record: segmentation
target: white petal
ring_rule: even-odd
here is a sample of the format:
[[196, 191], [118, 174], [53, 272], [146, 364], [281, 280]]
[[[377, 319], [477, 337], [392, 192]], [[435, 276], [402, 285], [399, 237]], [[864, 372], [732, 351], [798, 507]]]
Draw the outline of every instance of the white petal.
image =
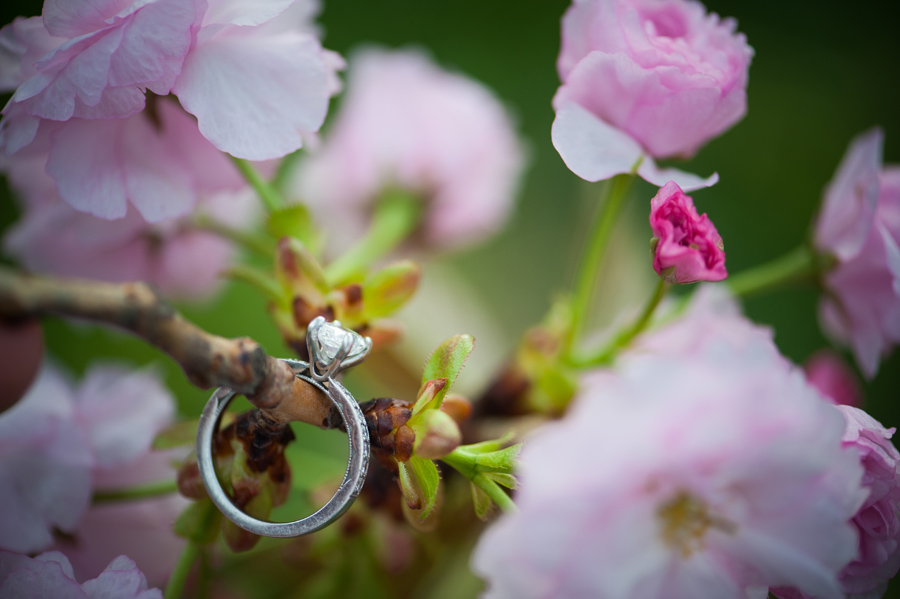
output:
[[201, 133], [219, 149], [241, 158], [256, 160], [274, 159], [294, 151], [302, 145], [301, 132], [319, 130], [327, 111], [329, 95], [327, 71], [320, 46], [314, 37], [300, 34], [286, 34], [264, 37], [229, 28], [197, 48], [186, 59], [182, 73], [173, 90], [186, 110], [197, 117]]
[[672, 168], [659, 168], [649, 156], [646, 155], [637, 173], [645, 180], [660, 187], [664, 186], [668, 182], [673, 181], [681, 187], [683, 191], [687, 192], [698, 189], [709, 187], [717, 183], [719, 179], [718, 174], [714, 173], [709, 177], [705, 179], [697, 175], [685, 172]]
[[[296, 0], [254, 0], [250, 2], [243, 0], [210, 0], [208, 9], [204, 16], [203, 23], [204, 27], [217, 24], [228, 24], [244, 26], [253, 26], [262, 24], [277, 16], [287, 9]], [[309, 4], [307, 0], [302, 0], [302, 4]]]
[[626, 133], [606, 123], [576, 103], [567, 103], [557, 110], [551, 133], [553, 144], [570, 170], [581, 178], [590, 181], [597, 181], [607, 179], [617, 174], [630, 172], [643, 153], [639, 144]]

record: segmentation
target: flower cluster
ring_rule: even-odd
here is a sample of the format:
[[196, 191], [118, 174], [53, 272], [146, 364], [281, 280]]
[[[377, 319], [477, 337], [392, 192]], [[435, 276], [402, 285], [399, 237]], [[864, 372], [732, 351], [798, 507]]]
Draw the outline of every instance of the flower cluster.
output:
[[339, 244], [360, 235], [377, 200], [392, 189], [402, 189], [412, 194], [427, 207], [418, 236], [430, 247], [455, 247], [478, 240], [499, 229], [510, 210], [519, 173], [523, 166], [524, 154], [505, 109], [489, 90], [469, 78], [440, 69], [424, 54], [415, 50], [393, 51], [370, 49], [357, 53], [350, 61], [346, 98], [321, 147], [297, 172], [297, 192], [327, 225], [345, 238], [333, 240]]
[[708, 292], [696, 300], [686, 317], [648, 336], [623, 358], [615, 370], [591, 374], [565, 418], [535, 434], [522, 452], [519, 513], [506, 515], [483, 536], [474, 556], [474, 568], [489, 580], [488, 597], [596, 596], [601, 597], [743, 597], [770, 586], [791, 586], [818, 597], [840, 597], [838, 574], [856, 555], [856, 534], [849, 522], [867, 497], [860, 485], [862, 470], [857, 453], [841, 445], [845, 421], [776, 350], [769, 333], [745, 321], [729, 301]]
[[[412, 302], [427, 269], [409, 260], [385, 261], [397, 250], [461, 248], [498, 231], [509, 217], [528, 154], [504, 103], [480, 82], [440, 67], [424, 50], [362, 48], [351, 55], [345, 96], [332, 122], [324, 126], [330, 98], [342, 90], [343, 59], [320, 44], [316, 0], [45, 0], [41, 17], [18, 19], [0, 30], [0, 92], [11, 94], [0, 119], [0, 168], [19, 202], [21, 217], [2, 237], [2, 249], [27, 270], [99, 281], [146, 280], [171, 297], [201, 298], [215, 287], [220, 272], [259, 291], [282, 342], [302, 360], [273, 360], [254, 341], [216, 339], [157, 301], [158, 326], [130, 326], [145, 315], [133, 301], [147, 286], [97, 286], [0, 270], [0, 350], [0, 383], [0, 597], [117, 597], [143, 599], [180, 596], [197, 560], [197, 594], [216, 595], [215, 585], [267, 565], [265, 593], [322, 596], [404, 596], [433, 584], [443, 567], [460, 562], [454, 543], [473, 543], [471, 523], [503, 511], [475, 543], [471, 569], [485, 580], [484, 598], [879, 599], [900, 568], [900, 454], [891, 442], [895, 432], [862, 410], [859, 377], [832, 350], [820, 350], [800, 369], [779, 351], [774, 332], [744, 317], [739, 299], [797, 283], [817, 286], [821, 327], [834, 341], [848, 346], [868, 380], [900, 340], [900, 169], [882, 164], [883, 133], [876, 127], [853, 140], [826, 191], [809, 240], [779, 260], [736, 274], [726, 269], [723, 237], [687, 193], [718, 182], [656, 163], [690, 158], [745, 116], [752, 49], [734, 20], [709, 13], [697, 0], [573, 0], [563, 16], [550, 140], [571, 173], [590, 182], [609, 179], [570, 290], [557, 296], [540, 325], [527, 330], [507, 366], [474, 404], [458, 394], [457, 378], [475, 346], [472, 335], [451, 335], [420, 365], [384, 348], [405, 334], [397, 313]], [[200, 422], [214, 414], [213, 465], [186, 454], [197, 427], [190, 415], [173, 427], [174, 402], [154, 371], [93, 365], [78, 384], [41, 359], [42, 339], [35, 316], [53, 314], [119, 324], [169, 353], [198, 385], [220, 383]], [[341, 472], [327, 444], [290, 426], [295, 421], [350, 433], [351, 474], [367, 474], [340, 524], [305, 540], [232, 558], [221, 551], [250, 551], [261, 537], [217, 511], [210, 483], [217, 480], [235, 508], [255, 520], [281, 521], [281, 510], [324, 504]], [[650, 228], [655, 289], [639, 309], [624, 310], [604, 331], [593, 327], [603, 268], [611, 263], [628, 273], [642, 265], [624, 260], [618, 218], [629, 211], [635, 179]], [[360, 402], [362, 425], [318, 393], [351, 365], [367, 373], [347, 376], [348, 388], [397, 394]], [[364, 352], [347, 340], [334, 355], [310, 365], [324, 320], [367, 335]], [[213, 409], [224, 393], [245, 392], [255, 408], [238, 416]], [[476, 302], [457, 302], [451, 285], [436, 309], [477, 312]], [[416, 531], [440, 534], [418, 553]], [[232, 266], [237, 246], [254, 254]], [[163, 327], [185, 343], [160, 342]], [[277, 553], [290, 568], [267, 564]]]
[[563, 83], [553, 100], [557, 115], [553, 127], [553, 142], [568, 167], [578, 176], [591, 181], [605, 179], [619, 173], [638, 172], [643, 178], [658, 185], [673, 179], [686, 189], [712, 184], [714, 179], [704, 181], [693, 175], [657, 169], [651, 158], [693, 155], [702, 145], [737, 122], [746, 113], [746, 88], [752, 51], [733, 20], [707, 14], [703, 6], [692, 0], [673, 0], [669, 2], [622, 0], [575, 0], [563, 18], [562, 48], [556, 65]]
[[870, 378], [877, 372], [880, 359], [895, 345], [900, 342], [900, 167], [882, 167], [883, 133], [876, 129], [859, 136], [852, 142], [824, 196], [821, 212], [816, 223], [814, 242], [817, 250], [834, 258], [838, 263], [824, 278], [825, 293], [820, 304], [820, 317], [826, 331], [836, 339], [851, 346], [861, 370]]
[[[52, 365], [46, 364], [26, 396], [0, 417], [0, 503], [5, 507], [0, 515], [0, 549], [30, 554], [53, 546], [67, 555], [82, 576], [97, 575], [105, 564], [124, 551], [141, 562], [144, 570], [156, 583], [166, 580], [180, 543], [166, 525], [173, 521], [184, 501], [174, 497], [123, 505], [91, 505], [94, 493], [172, 478], [174, 471], [169, 463], [171, 455], [149, 453], [154, 436], [172, 421], [175, 406], [169, 393], [152, 371], [129, 371], [119, 367], [94, 366], [77, 387]], [[137, 539], [134, 532], [148, 527], [156, 533]], [[53, 536], [56, 530], [66, 533], [60, 538]]]
[[[239, 3], [226, 1], [170, 0], [68, 4], [60, 0], [46, 0], [42, 17], [17, 20], [0, 33], [9, 56], [0, 79], [15, 94], [4, 109], [0, 145], [8, 155], [47, 151], [46, 170], [56, 182], [61, 198], [74, 208], [107, 219], [125, 217], [129, 203], [150, 223], [188, 213], [198, 200], [198, 183], [190, 160], [169, 149], [181, 145], [177, 137], [196, 127], [211, 146], [240, 158], [263, 160], [280, 157], [302, 146], [302, 133], [316, 131], [322, 124], [334, 86], [332, 71], [341, 63], [323, 50], [308, 25], [309, 0], [288, 0], [264, 3]], [[162, 127], [155, 100], [149, 93], [159, 97], [174, 93], [185, 112], [197, 118], [169, 128]]]

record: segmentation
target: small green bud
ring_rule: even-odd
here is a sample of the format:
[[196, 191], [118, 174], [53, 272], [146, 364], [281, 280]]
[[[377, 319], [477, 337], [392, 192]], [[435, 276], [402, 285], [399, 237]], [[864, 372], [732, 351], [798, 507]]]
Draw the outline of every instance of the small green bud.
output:
[[412, 261], [403, 261], [391, 265], [369, 276], [363, 285], [363, 296], [365, 300], [365, 314], [368, 320], [391, 315], [411, 299], [417, 289], [421, 276], [421, 267]]
[[412, 428], [415, 433], [415, 440], [413, 454], [426, 459], [438, 459], [446, 455], [458, 447], [462, 438], [460, 430], [457, 424], [451, 416], [440, 410], [429, 410], [422, 413], [420, 418]]

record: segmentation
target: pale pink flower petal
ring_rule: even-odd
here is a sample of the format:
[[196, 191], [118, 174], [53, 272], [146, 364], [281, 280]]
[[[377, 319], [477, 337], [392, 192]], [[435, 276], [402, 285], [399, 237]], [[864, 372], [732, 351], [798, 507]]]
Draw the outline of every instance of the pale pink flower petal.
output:
[[396, 187], [424, 201], [421, 232], [417, 237], [432, 248], [458, 246], [481, 238], [497, 229], [508, 215], [523, 162], [523, 152], [506, 111], [493, 94], [479, 84], [463, 76], [441, 70], [423, 53], [413, 50], [391, 52], [373, 49], [358, 52], [352, 59], [347, 95], [321, 149], [302, 164], [297, 175], [297, 196], [307, 201], [319, 218], [339, 235], [334, 245], [351, 241], [364, 230], [374, 204], [388, 188]]
[[672, 283], [691, 283], [699, 281], [719, 281], [726, 278], [724, 245], [715, 227], [705, 214], [699, 216], [690, 196], [685, 195], [676, 183], [668, 182], [651, 201], [650, 223], [655, 239], [653, 266], [658, 275]]
[[[823, 329], [834, 339], [850, 346], [863, 373], [870, 379], [876, 374], [881, 358], [887, 355], [900, 340], [900, 168], [892, 167], [882, 170], [878, 177], [877, 203], [872, 214], [868, 206], [867, 196], [871, 187], [868, 175], [860, 175], [856, 185], [831, 185], [828, 193], [841, 188], [844, 192], [840, 199], [851, 207], [827, 209], [820, 219], [825, 219], [828, 213], [843, 214], [866, 221], [848, 227], [847, 239], [854, 238], [868, 225], [868, 232], [863, 244], [854, 255], [845, 259], [838, 258], [837, 265], [823, 276], [824, 291], [819, 308]], [[875, 152], [870, 144], [880, 140], [880, 135], [874, 131], [853, 145], [857, 148], [868, 148], [867, 155]], [[861, 162], [860, 173], [869, 173], [869, 159]], [[835, 248], [819, 247], [820, 251], [835, 252]], [[862, 150], [854, 150], [849, 154], [858, 155]], [[846, 179], [842, 173], [837, 179]]]
[[896, 429], [887, 429], [863, 411], [851, 406], [838, 406], [848, 421], [843, 444], [858, 448], [865, 471], [862, 484], [871, 492], [853, 520], [860, 536], [859, 549], [856, 559], [843, 570], [840, 577], [843, 588], [851, 596], [872, 593], [883, 594], [889, 580], [895, 576], [900, 568], [900, 454], [890, 441]]
[[575, 0], [563, 18], [562, 44], [557, 66], [563, 83], [553, 101], [558, 110], [570, 102], [577, 103], [608, 124], [625, 132], [652, 157], [690, 156], [712, 137], [720, 134], [742, 118], [746, 110], [747, 71], [753, 54], [743, 35], [735, 33], [735, 21], [707, 14], [700, 3], [684, 0], [663, 3], [638, 0]]
[[305, 5], [310, 18], [318, 12], [318, 2], [311, 0], [254, 0], [250, 2], [243, 0], [210, 0], [203, 18], [203, 26], [222, 25], [255, 26], [263, 24], [280, 15], [288, 8], [293, 5]]
[[49, 552], [33, 558], [0, 551], [0, 596], [12, 598], [47, 599], [162, 599], [162, 593], [157, 589], [148, 589], [147, 581], [131, 559], [123, 555], [114, 559], [100, 576], [81, 585], [76, 582], [71, 566], [66, 558], [58, 552]]
[[638, 164], [637, 174], [654, 185], [661, 186], [670, 181], [674, 181], [686, 191], [714, 185], [718, 180], [717, 173], [705, 179], [696, 175], [670, 168], [660, 169], [651, 157], [645, 154], [638, 143], [625, 132], [609, 125], [578, 104], [571, 102], [558, 107], [551, 132], [553, 144], [570, 170], [587, 181], [598, 181], [608, 179], [615, 175], [633, 172]]
[[643, 154], [640, 145], [624, 132], [609, 125], [575, 102], [568, 102], [558, 108], [551, 132], [552, 142], [568, 168], [578, 176], [589, 181], [598, 181], [607, 179], [618, 174], [631, 172]]
[[64, 42], [64, 38], [52, 37], [44, 26], [43, 20], [39, 17], [25, 18], [19, 17], [9, 24], [0, 29], [0, 91], [8, 92], [14, 90], [36, 73], [35, 63], [54, 48]]
[[147, 221], [154, 222], [184, 214], [192, 208], [196, 198], [191, 187], [190, 175], [166, 145], [164, 140], [142, 114], [128, 119], [116, 119], [99, 122], [75, 119], [65, 124], [53, 134], [52, 146], [47, 163], [47, 172], [56, 180], [61, 197], [76, 209], [104, 219], [124, 218], [129, 199]]
[[674, 168], [659, 168], [653, 160], [646, 156], [638, 169], [638, 175], [651, 184], [661, 187], [668, 182], [674, 182], [686, 192], [713, 186], [719, 181], [718, 173], [714, 173], [706, 178], [690, 173], [684, 172]]
[[130, 4], [106, 1], [90, 5], [51, 0], [46, 4], [44, 23], [51, 35], [68, 39], [35, 64], [37, 72], [19, 86], [6, 110], [20, 103], [30, 115], [63, 122], [73, 117], [92, 118], [117, 118], [136, 113], [144, 107], [144, 88], [165, 96], [170, 91], [191, 43], [192, 27], [198, 18], [198, 4], [181, 0], [136, 0]]
[[[187, 111], [196, 116], [201, 133], [219, 149], [241, 158], [260, 160], [277, 158], [302, 147], [302, 132], [319, 130], [324, 120], [329, 101], [328, 70], [318, 41], [312, 36], [296, 32], [268, 35], [262, 30], [229, 26], [193, 49], [185, 61], [182, 73], [173, 90]], [[233, 81], [240, 81], [242, 85], [234, 86]]]
[[[133, 208], [122, 218], [111, 222], [76, 211], [60, 199], [53, 179], [43, 172], [46, 155], [30, 154], [11, 157], [7, 166], [9, 180], [24, 202], [23, 218], [8, 231], [4, 239], [4, 248], [30, 270], [66, 276], [83, 277], [115, 282], [141, 280], [155, 282], [168, 296], [202, 300], [221, 284], [220, 272], [227, 268], [235, 256], [235, 247], [221, 237], [193, 229], [174, 219], [152, 224], [146, 222]], [[176, 151], [185, 151], [179, 158], [179, 167], [192, 174], [195, 191], [233, 185], [241, 191], [201, 194], [197, 210], [224, 224], [241, 227], [254, 219], [259, 211], [259, 200], [245, 186], [229, 162], [193, 129], [195, 140], [182, 129], [168, 129], [175, 136], [170, 140], [168, 153], [174, 157]]]
[[87, 599], [87, 596], [80, 586], [74, 579], [71, 566], [66, 558], [57, 552], [46, 553], [33, 559], [25, 556], [0, 551], [0, 596], [12, 598], [61, 599]]
[[815, 229], [815, 244], [820, 250], [832, 253], [843, 262], [859, 254], [871, 230], [879, 195], [879, 177], [882, 164], [882, 149], [884, 137], [882, 130], [875, 128], [855, 138], [846, 152], [833, 179], [826, 189]]
[[865, 498], [857, 452], [841, 447], [844, 421], [776, 350], [770, 336], [737, 315], [732, 301], [706, 296], [702, 303], [716, 308], [709, 312], [692, 305], [686, 318], [644, 336], [649, 340], [621, 356], [615, 371], [599, 371], [587, 378], [569, 413], [560, 421], [544, 426], [524, 445], [520, 467], [521, 489], [515, 496], [520, 512], [506, 514], [482, 536], [473, 558], [474, 569], [488, 579], [487, 598], [588, 597], [634, 599], [715, 597], [719, 599], [764, 597], [763, 587], [791, 584], [819, 597], [842, 598], [837, 573], [854, 557], [857, 537], [848, 522]]
[[[132, 558], [146, 576], [151, 585], [162, 586], [166, 583], [186, 542], [174, 533], [174, 522], [190, 502], [174, 492], [167, 496], [138, 501], [114, 502], [92, 506], [82, 519], [74, 536], [57, 540], [55, 547], [69, 558], [79, 579], [97, 576], [112, 559], [123, 553]], [[95, 471], [94, 484], [99, 490], [115, 490], [172, 479], [176, 476], [173, 461], [184, 456], [166, 452], [149, 452], [137, 461], [114, 468]]]
[[175, 412], [174, 399], [154, 371], [133, 371], [113, 366], [95, 366], [88, 371], [77, 390], [75, 399], [77, 420], [88, 434], [94, 454], [96, 467], [105, 468], [131, 462], [147, 453], [157, 432], [172, 421]]
[[[900, 454], [890, 441], [896, 429], [886, 429], [863, 410], [847, 405], [838, 405], [838, 409], [846, 419], [846, 428], [843, 438], [843, 446], [857, 450], [864, 470], [862, 485], [868, 492], [867, 498], [851, 521], [858, 534], [858, 548], [856, 556], [839, 574], [841, 586], [848, 599], [878, 599], [884, 596], [888, 583], [900, 569]], [[811, 599], [814, 595], [791, 588], [772, 589], [774, 594], [783, 599]]]
[[67, 382], [51, 366], [45, 366], [27, 394], [10, 409], [0, 415], [0, 548], [23, 552], [35, 552], [46, 548], [53, 542], [52, 529], [57, 528], [66, 532], [73, 532], [89, 504], [91, 495], [91, 470], [94, 462], [86, 434], [74, 422], [74, 400]]
[[96, 578], [85, 582], [82, 587], [89, 599], [162, 599], [162, 592], [158, 589], [148, 589], [147, 581], [144, 575], [137, 567], [134, 561], [125, 555], [121, 555], [113, 560], [106, 569]]

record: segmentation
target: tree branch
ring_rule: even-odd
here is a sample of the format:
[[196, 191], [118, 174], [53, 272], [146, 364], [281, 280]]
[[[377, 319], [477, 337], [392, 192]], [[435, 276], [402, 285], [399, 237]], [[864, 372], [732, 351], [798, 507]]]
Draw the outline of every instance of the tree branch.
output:
[[341, 418], [328, 399], [314, 387], [296, 376], [285, 362], [267, 355], [258, 343], [248, 338], [228, 339], [208, 333], [185, 319], [150, 285], [141, 282], [117, 284], [77, 279], [47, 278], [21, 274], [6, 268], [0, 268], [0, 316], [11, 319], [33, 316], [52, 315], [81, 319], [125, 329], [165, 352], [181, 366], [191, 383], [202, 389], [224, 386], [242, 394], [276, 424], [298, 421], [324, 428], [334, 428], [342, 423]]

